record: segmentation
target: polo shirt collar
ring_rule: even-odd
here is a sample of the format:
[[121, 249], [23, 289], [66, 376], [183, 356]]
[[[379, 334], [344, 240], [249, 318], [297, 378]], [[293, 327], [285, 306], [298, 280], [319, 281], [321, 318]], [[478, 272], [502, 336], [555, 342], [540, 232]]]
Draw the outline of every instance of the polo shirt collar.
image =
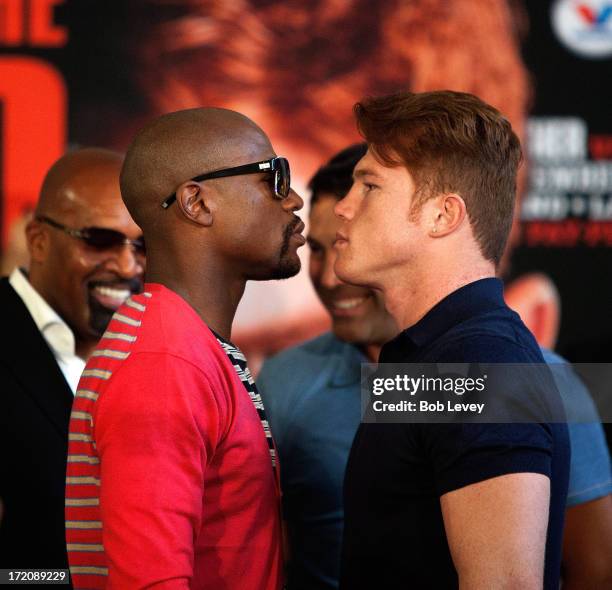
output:
[[404, 330], [393, 342], [411, 343], [418, 348], [423, 347], [434, 341], [451, 328], [473, 317], [505, 306], [503, 295], [503, 282], [496, 278], [486, 278], [475, 281], [464, 286], [451, 293], [439, 302], [420, 320], [412, 326]]

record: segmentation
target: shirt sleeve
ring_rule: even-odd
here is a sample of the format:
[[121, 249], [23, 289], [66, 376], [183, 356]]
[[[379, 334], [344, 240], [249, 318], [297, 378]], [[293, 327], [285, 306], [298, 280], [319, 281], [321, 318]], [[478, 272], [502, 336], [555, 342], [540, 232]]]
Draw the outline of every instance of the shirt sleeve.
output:
[[599, 414], [587, 388], [571, 366], [560, 357], [544, 349], [543, 354], [551, 369], [567, 414], [571, 451], [570, 473], [567, 506], [571, 507], [600, 498], [612, 493], [612, 478], [609, 452]]
[[487, 388], [487, 403], [497, 404], [502, 416], [504, 409], [523, 417], [532, 416], [533, 422], [479, 423], [424, 424], [421, 430], [422, 442], [429, 455], [434, 472], [437, 491], [440, 496], [450, 491], [496, 477], [514, 473], [539, 473], [550, 478], [553, 471], [553, 454], [570, 456], [566, 424], [546, 423], [545, 418], [557, 413], [562, 407], [549, 371], [544, 369], [543, 358], [505, 338], [484, 333], [447, 343], [447, 348], [437, 352], [436, 362], [474, 362], [511, 367], [510, 363], [532, 366], [532, 370], [515, 371], [498, 369], [490, 377]]
[[100, 505], [104, 548], [108, 559], [109, 587], [138, 589], [151, 587], [175, 590], [189, 588], [194, 566], [194, 540], [201, 527], [205, 470], [224, 431], [225, 416], [229, 414], [222, 393], [213, 391], [207, 378], [199, 369], [182, 359], [162, 354], [140, 353], [118, 370], [99, 401], [94, 420], [94, 437], [100, 459], [101, 476]]
[[550, 478], [552, 469], [552, 459], [554, 444], [553, 425], [545, 424], [431, 424], [421, 431], [425, 448], [430, 458], [435, 478], [437, 493], [441, 496], [451, 491], [492, 478], [513, 473], [540, 473]]
[[601, 498], [612, 493], [612, 480], [610, 456], [602, 426], [600, 422], [592, 423], [568, 423], [572, 456], [570, 467], [570, 475], [567, 506], [570, 507]]

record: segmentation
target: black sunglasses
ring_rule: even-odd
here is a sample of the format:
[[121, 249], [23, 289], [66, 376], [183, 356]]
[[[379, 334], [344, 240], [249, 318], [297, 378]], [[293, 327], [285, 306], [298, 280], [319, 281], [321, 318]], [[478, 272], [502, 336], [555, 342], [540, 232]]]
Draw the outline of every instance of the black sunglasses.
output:
[[125, 245], [131, 245], [137, 254], [145, 256], [145, 245], [143, 236], [136, 239], [131, 239], [121, 232], [111, 229], [95, 227], [88, 227], [80, 229], [75, 229], [69, 228], [50, 218], [45, 216], [37, 216], [36, 219], [64, 232], [74, 238], [82, 240], [89, 246], [97, 250], [101, 251], [110, 249]]
[[[190, 179], [191, 181], [198, 182], [211, 179], [257, 173], [273, 173], [272, 181], [273, 179], [272, 187], [275, 197], [280, 200], [284, 199], [289, 195], [290, 187], [290, 169], [288, 160], [283, 157], [275, 157], [268, 160], [215, 171], [203, 174]], [[166, 210], [176, 199], [176, 194], [171, 194], [160, 205]]]

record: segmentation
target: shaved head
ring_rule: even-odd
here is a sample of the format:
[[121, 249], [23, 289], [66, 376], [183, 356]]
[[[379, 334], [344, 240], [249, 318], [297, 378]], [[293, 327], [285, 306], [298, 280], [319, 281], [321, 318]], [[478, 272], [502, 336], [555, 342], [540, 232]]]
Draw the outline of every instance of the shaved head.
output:
[[79, 190], [81, 182], [94, 179], [97, 174], [101, 178], [114, 178], [118, 190], [118, 179], [123, 159], [121, 154], [110, 150], [99, 148], [84, 148], [67, 153], [54, 163], [45, 176], [36, 209], [36, 215], [45, 215], [50, 216], [72, 212], [81, 207], [88, 207], [95, 203], [97, 197], [101, 196], [94, 190]]
[[272, 153], [272, 148], [266, 135], [254, 122], [237, 112], [219, 108], [195, 108], [167, 114], [160, 117], [141, 130], [129, 147], [121, 174], [121, 190], [123, 199], [132, 215], [145, 231], [157, 226], [159, 218], [163, 213], [161, 202], [183, 182], [205, 172], [249, 162], [249, 158], [257, 158], [261, 151]]
[[[213, 308], [231, 289], [236, 306], [248, 280], [266, 280], [291, 277], [299, 271], [300, 263], [296, 249], [305, 242], [300, 232], [304, 225], [295, 212], [303, 206], [301, 198], [290, 188], [286, 197], [280, 197], [275, 189], [281, 171], [273, 167], [272, 159], [277, 156], [266, 134], [250, 119], [234, 111], [218, 108], [196, 108], [169, 113], [154, 120], [139, 132], [128, 149], [120, 178], [122, 198], [136, 222], [141, 226], [147, 246], [147, 277], [149, 281], [165, 284], [191, 301], [208, 301], [202, 308], [211, 306], [210, 284], [219, 285]], [[262, 162], [271, 164], [245, 174], [228, 174], [221, 177], [197, 181], [193, 179], [206, 173]], [[161, 205], [171, 196], [175, 197], [167, 208]], [[229, 333], [226, 316], [222, 322]]]
[[[123, 160], [122, 154], [100, 148], [87, 148], [69, 152], [54, 163], [44, 179], [34, 217], [26, 229], [30, 261], [29, 280], [33, 287], [70, 327], [75, 337], [77, 354], [85, 358], [98, 341], [116, 308], [132, 293], [142, 289], [144, 266], [144, 256], [125, 240], [135, 241], [142, 237], [142, 233], [131, 217], [121, 198], [119, 184], [119, 176]], [[109, 231], [115, 242], [92, 241], [90, 236], [100, 235], [100, 229], [107, 238]]]

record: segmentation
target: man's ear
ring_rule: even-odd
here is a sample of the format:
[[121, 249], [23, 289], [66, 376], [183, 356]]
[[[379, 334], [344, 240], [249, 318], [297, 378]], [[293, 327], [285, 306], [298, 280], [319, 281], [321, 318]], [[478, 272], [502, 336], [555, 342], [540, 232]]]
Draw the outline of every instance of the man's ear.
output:
[[462, 197], [455, 193], [443, 193], [431, 200], [428, 214], [430, 228], [428, 233], [432, 237], [442, 237], [451, 233], [457, 229], [463, 222], [467, 215], [467, 211], [465, 203]]
[[207, 227], [212, 225], [213, 221], [213, 211], [214, 207], [212, 204], [211, 192], [204, 189], [199, 183], [192, 181], [187, 181], [176, 190], [177, 204], [184, 216], [194, 223]]
[[50, 248], [50, 237], [48, 232], [41, 222], [33, 218], [26, 226], [25, 230], [27, 246], [31, 261], [41, 263], [47, 259]]

